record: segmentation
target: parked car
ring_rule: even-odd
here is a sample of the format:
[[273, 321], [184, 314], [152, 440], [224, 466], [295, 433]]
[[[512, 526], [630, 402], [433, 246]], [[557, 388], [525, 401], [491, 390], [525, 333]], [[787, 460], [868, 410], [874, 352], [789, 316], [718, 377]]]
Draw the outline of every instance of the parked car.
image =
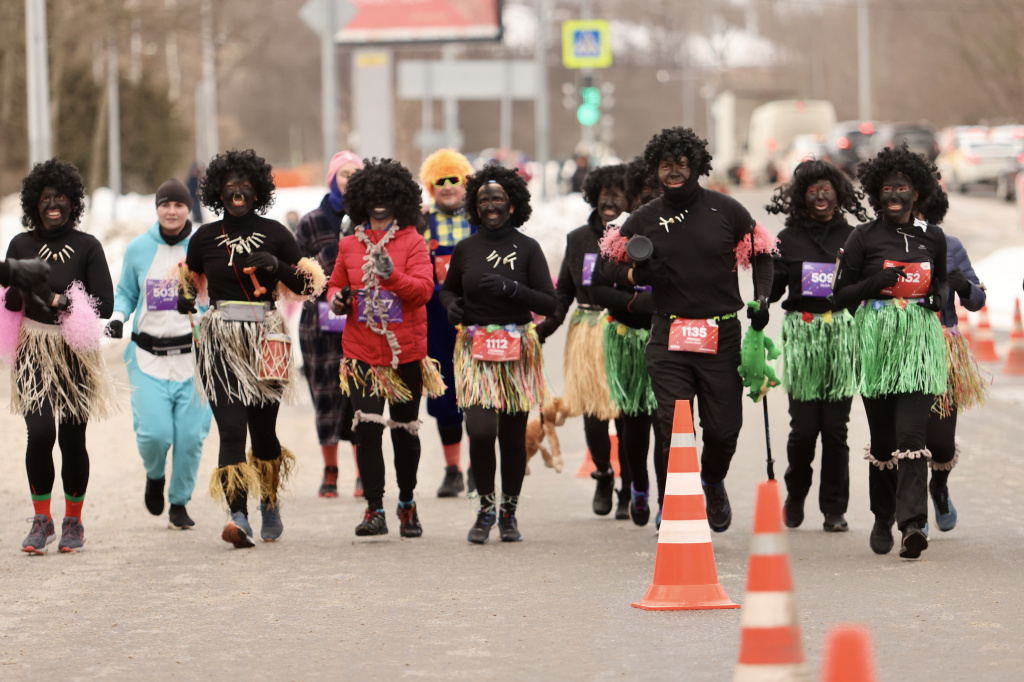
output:
[[829, 158], [825, 151], [825, 134], [803, 134], [795, 137], [777, 164], [778, 177], [776, 182], [781, 183], [789, 182], [797, 165], [803, 161], [814, 159], [818, 160]]
[[841, 122], [835, 125], [827, 136], [825, 144], [825, 151], [832, 162], [851, 178], [855, 178], [857, 165], [868, 158], [870, 140], [875, 131], [875, 124], [871, 121], [854, 121]]
[[1017, 197], [1018, 178], [1024, 176], [1024, 150], [1017, 157], [1007, 162], [1003, 172], [999, 175], [996, 181], [996, 193], [997, 197], [1006, 201], [1012, 201]]
[[1006, 173], [1008, 165], [1017, 159], [1018, 153], [1014, 144], [1007, 142], [993, 142], [988, 139], [980, 139], [972, 137], [966, 137], [957, 141], [954, 149], [943, 153], [935, 160], [948, 191], [965, 193], [970, 186], [980, 184], [997, 185], [1000, 177]]
[[835, 124], [836, 116], [834, 106], [828, 100], [779, 100], [766, 103], [754, 109], [750, 117], [746, 149], [743, 156], [742, 169], [744, 180], [755, 185], [778, 182], [778, 164], [781, 152], [789, 147], [795, 137], [802, 134], [826, 134]]
[[873, 156], [886, 147], [894, 148], [905, 140], [910, 151], [923, 155], [930, 161], [934, 162], [940, 151], [936, 138], [934, 130], [928, 126], [917, 124], [884, 123], [876, 126], [875, 132], [869, 143], [869, 156]]

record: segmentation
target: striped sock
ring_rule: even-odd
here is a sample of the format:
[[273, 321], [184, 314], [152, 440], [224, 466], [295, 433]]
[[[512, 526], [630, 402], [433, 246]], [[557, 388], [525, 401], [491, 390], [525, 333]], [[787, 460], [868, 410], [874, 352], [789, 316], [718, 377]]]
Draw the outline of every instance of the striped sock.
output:
[[50, 513], [51, 501], [51, 492], [44, 495], [31, 495], [33, 503], [34, 511], [35, 515], [45, 515], [48, 519], [52, 518]]
[[66, 507], [65, 517], [74, 517], [81, 521], [81, 515], [84, 502], [84, 494], [80, 496], [71, 496], [65, 493]]

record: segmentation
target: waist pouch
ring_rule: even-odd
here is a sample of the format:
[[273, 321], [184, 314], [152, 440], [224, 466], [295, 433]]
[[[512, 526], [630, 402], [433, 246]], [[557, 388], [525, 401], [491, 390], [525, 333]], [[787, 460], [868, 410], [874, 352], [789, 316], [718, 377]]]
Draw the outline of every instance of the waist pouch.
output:
[[157, 337], [144, 333], [132, 333], [131, 338], [142, 350], [157, 356], [165, 356], [192, 352], [192, 334], [187, 334], [174, 337]]

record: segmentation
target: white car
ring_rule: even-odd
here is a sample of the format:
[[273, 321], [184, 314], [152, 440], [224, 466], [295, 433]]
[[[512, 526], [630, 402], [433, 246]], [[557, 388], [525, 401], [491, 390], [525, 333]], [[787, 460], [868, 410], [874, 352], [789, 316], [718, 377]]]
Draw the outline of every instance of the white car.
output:
[[1015, 144], [1008, 142], [995, 142], [985, 139], [965, 138], [957, 141], [955, 146], [939, 155], [936, 162], [947, 188], [951, 192], [966, 192], [969, 186], [979, 184], [995, 185], [1010, 163], [1017, 157], [1018, 152]]

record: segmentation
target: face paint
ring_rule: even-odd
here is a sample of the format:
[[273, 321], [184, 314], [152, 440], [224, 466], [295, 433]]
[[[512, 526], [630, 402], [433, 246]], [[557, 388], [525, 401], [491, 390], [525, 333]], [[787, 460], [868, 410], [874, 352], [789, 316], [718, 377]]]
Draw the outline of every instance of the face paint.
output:
[[673, 189], [682, 187], [685, 182], [690, 178], [691, 174], [689, 159], [685, 155], [674, 159], [666, 157], [659, 162], [658, 169], [658, 177], [661, 184], [664, 188]]
[[598, 213], [603, 225], [607, 226], [611, 222], [618, 218], [626, 208], [626, 200], [625, 195], [622, 189], [617, 187], [606, 187], [601, 189], [600, 193], [598, 197], [597, 206]]
[[879, 192], [879, 202], [883, 212], [892, 222], [899, 223], [909, 222], [911, 218], [913, 205], [918, 198], [918, 194], [907, 177], [901, 173], [893, 173], [884, 180]]
[[379, 206], [370, 207], [369, 214], [370, 219], [376, 221], [386, 221], [393, 217], [394, 213], [394, 208], [389, 205], [379, 205]]
[[823, 179], [811, 184], [805, 192], [805, 204], [810, 217], [816, 221], [825, 222], [831, 220], [834, 215], [837, 205], [837, 196], [831, 181]]
[[489, 182], [480, 188], [477, 195], [477, 210], [483, 226], [494, 231], [506, 223], [514, 209], [510, 205], [508, 197], [502, 186], [495, 182]]
[[45, 229], [52, 230], [59, 228], [67, 222], [70, 214], [70, 200], [64, 193], [52, 187], [44, 187], [37, 204], [41, 223]]
[[228, 213], [236, 217], [241, 217], [247, 214], [252, 210], [256, 196], [252, 181], [236, 172], [232, 172], [228, 176], [222, 188], [221, 199]]

